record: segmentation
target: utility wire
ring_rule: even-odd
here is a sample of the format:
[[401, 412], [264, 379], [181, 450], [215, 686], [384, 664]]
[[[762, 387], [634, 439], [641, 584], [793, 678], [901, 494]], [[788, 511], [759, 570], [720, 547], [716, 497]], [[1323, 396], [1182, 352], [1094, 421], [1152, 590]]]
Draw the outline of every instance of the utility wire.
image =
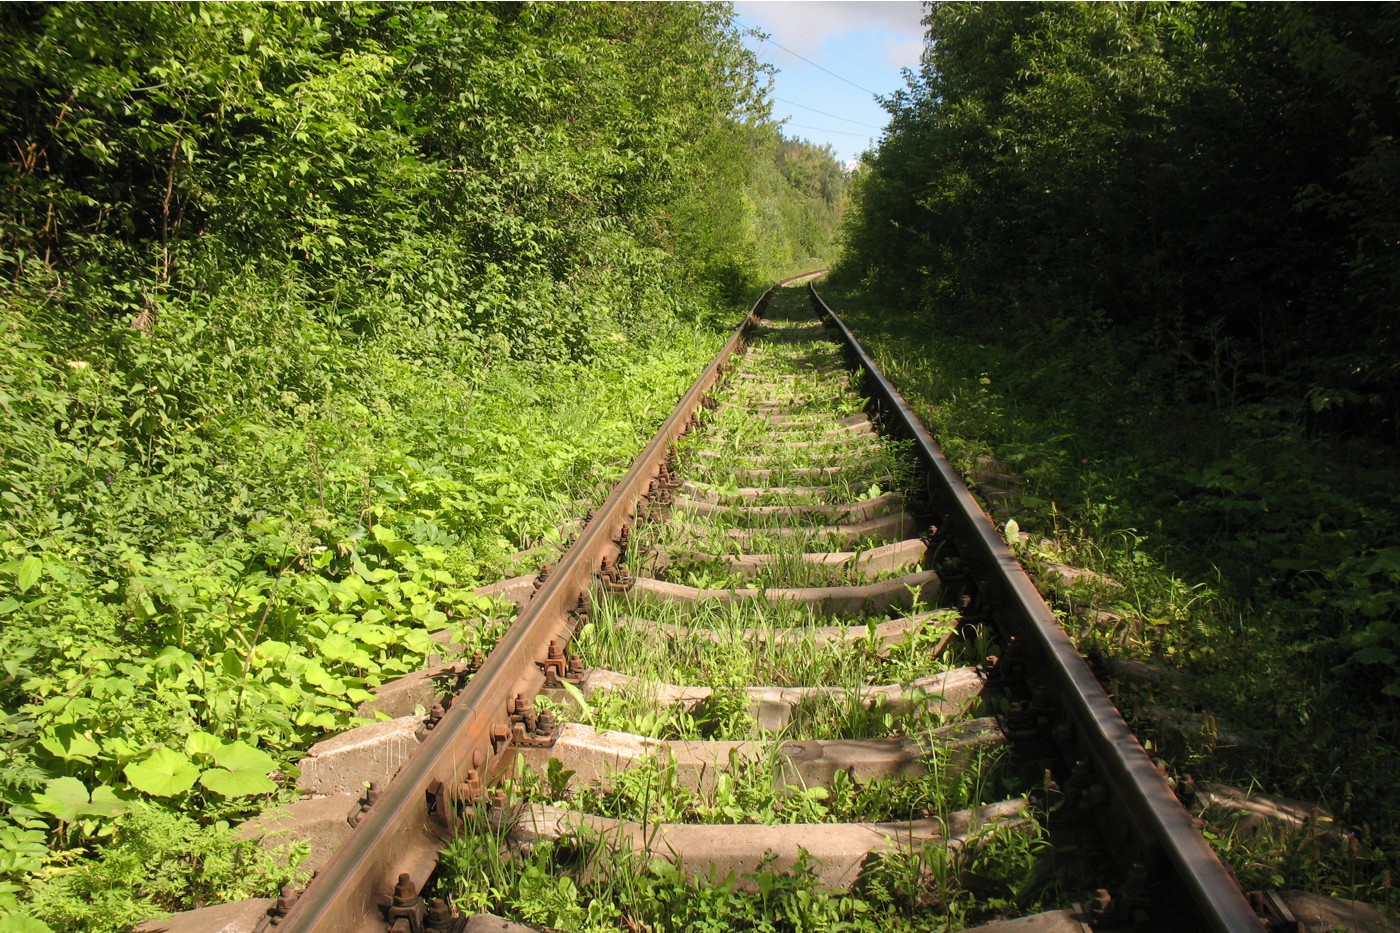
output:
[[781, 125], [810, 130], [818, 132], [849, 136], [869, 139], [872, 134], [864, 133], [856, 133], [843, 131], [839, 131], [793, 123], [785, 123]]
[[864, 92], [876, 97], [880, 96], [878, 92], [874, 92], [827, 68], [787, 48], [771, 38], [765, 38], [765, 41], [822, 71]]
[[774, 100], [780, 102], [825, 116], [833, 118], [849, 123], [860, 126], [883, 131], [884, 127], [870, 124], [843, 117], [778, 97], [774, 97]]

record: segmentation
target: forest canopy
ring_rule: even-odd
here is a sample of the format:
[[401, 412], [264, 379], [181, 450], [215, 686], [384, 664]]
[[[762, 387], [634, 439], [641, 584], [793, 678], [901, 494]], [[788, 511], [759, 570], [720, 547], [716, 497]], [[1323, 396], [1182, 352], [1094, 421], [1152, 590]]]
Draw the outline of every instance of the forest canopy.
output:
[[886, 100], [892, 124], [860, 173], [842, 266], [846, 273], [897, 288], [946, 326], [989, 337], [1049, 328], [1117, 329], [1152, 347], [1156, 367], [1183, 393], [1212, 396], [1223, 390], [1257, 399], [1287, 384], [1317, 430], [1358, 431], [1394, 442], [1400, 435], [1400, 360], [1395, 346], [1400, 284], [1400, 202], [1396, 199], [1400, 14], [1393, 8], [1354, 4], [940, 3], [930, 8], [925, 62], [905, 89]]

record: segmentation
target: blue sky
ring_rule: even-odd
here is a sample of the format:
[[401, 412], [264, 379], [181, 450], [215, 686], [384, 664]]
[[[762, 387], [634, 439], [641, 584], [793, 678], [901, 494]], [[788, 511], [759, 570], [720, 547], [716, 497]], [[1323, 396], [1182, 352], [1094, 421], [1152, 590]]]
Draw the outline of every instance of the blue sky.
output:
[[923, 4], [917, 0], [886, 2], [849, 2], [845, 0], [759, 0], [733, 3], [740, 24], [769, 34], [769, 41], [745, 40], [762, 61], [776, 68], [772, 90], [774, 119], [788, 118], [785, 135], [830, 144], [843, 162], [853, 160], [877, 142], [888, 115], [874, 100], [875, 94], [886, 95], [905, 86], [900, 69], [917, 67], [923, 46]]

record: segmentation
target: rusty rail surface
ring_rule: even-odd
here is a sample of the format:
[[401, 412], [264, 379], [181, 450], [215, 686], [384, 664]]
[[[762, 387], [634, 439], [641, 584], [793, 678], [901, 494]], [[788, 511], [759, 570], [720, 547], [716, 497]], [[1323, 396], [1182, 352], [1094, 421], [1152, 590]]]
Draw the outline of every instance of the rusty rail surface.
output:
[[509, 704], [517, 694], [533, 697], [545, 680], [541, 664], [549, 641], [564, 647], [572, 634], [571, 614], [608, 552], [615, 552], [617, 536], [678, 437], [731, 356], [744, 345], [745, 336], [779, 284], [766, 291], [690, 389], [506, 633], [424, 743], [404, 767], [348, 839], [297, 900], [277, 929], [285, 933], [381, 933], [386, 928], [382, 909], [400, 875], [408, 875], [417, 892], [435, 869], [440, 850], [452, 832], [457, 804], [475, 788], [489, 785], [503, 736], [509, 743]]
[[1258, 931], [1264, 927], [1231, 873], [1222, 864], [1055, 617], [997, 529], [909, 405], [819, 293], [808, 284], [814, 308], [840, 336], [850, 361], [863, 373], [866, 390], [882, 416], [884, 429], [909, 437], [926, 469], [930, 495], [943, 514], [940, 531], [954, 540], [963, 559], [976, 572], [979, 597], [988, 600], [1002, 635], [1017, 637], [1028, 681], [1048, 685], [1070, 729], [1058, 731], [1067, 761], [1088, 760], [1094, 779], [1107, 784], [1108, 796], [1099, 816], [1106, 837], [1128, 864], [1142, 864], [1154, 878], [1171, 877], [1202, 924], [1216, 931]]
[[[574, 631], [579, 603], [605, 561], [617, 555], [619, 533], [635, 520], [638, 504], [731, 358], [744, 347], [748, 335], [779, 285], [811, 276], [811, 272], [779, 283], [763, 294], [715, 358], [708, 364], [575, 542], [542, 580], [536, 593], [428, 737], [277, 926], [283, 933], [383, 933], [398, 879], [409, 876], [399, 894], [414, 899], [435, 870], [441, 849], [457, 830], [459, 807], [476, 802], [509, 760], [512, 703], [517, 694], [532, 698], [546, 681], [547, 660], [557, 664]], [[840, 336], [850, 362], [863, 373], [869, 398], [888, 431], [910, 437], [927, 473], [928, 494], [940, 516], [940, 538], [953, 544], [972, 571], [978, 601], [989, 606], [997, 625], [1019, 645], [1017, 665], [1031, 683], [1048, 686], [1061, 713], [1055, 737], [1067, 762], [1086, 760], [1105, 797], [1098, 813], [1105, 836], [1125, 865], [1140, 864], [1167, 888], [1157, 898], [1191, 916], [1194, 929], [1241, 931], [1263, 928], [1243, 893], [1217, 859], [992, 524], [900, 394], [810, 284], [813, 307]]]

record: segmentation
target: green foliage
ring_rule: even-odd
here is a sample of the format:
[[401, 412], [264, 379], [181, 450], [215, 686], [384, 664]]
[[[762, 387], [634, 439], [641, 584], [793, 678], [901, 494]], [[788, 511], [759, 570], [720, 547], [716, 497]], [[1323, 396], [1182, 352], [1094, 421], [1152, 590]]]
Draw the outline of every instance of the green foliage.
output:
[[488, 650], [510, 618], [471, 588], [507, 570], [512, 553], [559, 541], [558, 523], [614, 480], [719, 339], [691, 321], [732, 320], [754, 285], [749, 232], [732, 222], [752, 176], [772, 165], [776, 148], [760, 95], [761, 72], [736, 35], [728, 9], [709, 5], [178, 5], [12, 6], [0, 10], [0, 122], [5, 136], [0, 222], [0, 767], [0, 913], [26, 911], [69, 929], [120, 923], [156, 906], [179, 909], [205, 894], [133, 895], [119, 862], [151, 820], [195, 816], [209, 832], [266, 804], [293, 775], [299, 751], [325, 731], [349, 726], [372, 688], [444, 652], [432, 634], [446, 632], [455, 650]]
[[538, 843], [514, 858], [501, 831], [482, 827], [483, 833], [469, 835], [450, 845], [443, 857], [452, 899], [465, 911], [482, 911], [567, 931], [591, 931], [644, 926], [652, 930], [859, 931], [939, 931], [991, 918], [1010, 906], [1008, 899], [982, 906], [973, 898], [981, 888], [1012, 893], [1022, 910], [1034, 903], [1035, 862], [1045, 847], [1037, 835], [1018, 831], [987, 830], [975, 845], [964, 847], [929, 846], [912, 852], [894, 851], [869, 858], [853, 891], [843, 894], [822, 888], [804, 852], [790, 871], [779, 871], [768, 862], [744, 876], [688, 875], [684, 865], [657, 858], [649, 860], [589, 834]]
[[[1287, 885], [1387, 904], [1399, 823], [1384, 789], [1399, 760], [1395, 703], [1386, 697], [1385, 644], [1364, 634], [1388, 626], [1392, 591], [1387, 542], [1395, 513], [1389, 471], [1350, 468], [1322, 443], [1301, 444], [1297, 430], [1270, 437], [1277, 423], [1243, 432], [1244, 413], [1227, 422], [1195, 406], [1168, 406], [1135, 381], [1124, 350], [1095, 340], [1065, 356], [1047, 356], [1043, 346], [999, 347], [927, 331], [923, 322], [851, 296], [843, 314], [961, 469], [976, 478], [990, 457], [1020, 477], [1022, 492], [1011, 504], [1013, 519], [1030, 538], [1020, 554], [1026, 562], [1049, 559], [1105, 573], [1122, 586], [1063, 592], [1055, 604], [1066, 627], [1086, 650], [1155, 655], [1158, 663], [1184, 669], [1190, 676], [1164, 696], [1160, 685], [1120, 698], [1127, 710], [1164, 703], [1209, 711], [1199, 735], [1186, 735], [1148, 719], [1136, 727], [1177, 766], [1198, 776], [1324, 804], [1349, 825], [1365, 820], [1344, 860], [1297, 856], [1293, 841], [1216, 834], [1215, 844], [1246, 873], [1283, 873]], [[1082, 608], [1109, 610], [1102, 619]], [[1223, 438], [1240, 446], [1221, 452]]]
[[142, 920], [192, 904], [218, 903], [250, 897], [297, 880], [296, 872], [285, 867], [286, 854], [266, 851], [255, 840], [233, 841], [226, 824], [202, 825], [190, 818], [154, 806], [136, 805], [116, 823], [112, 838], [103, 844], [100, 860], [53, 864], [41, 872], [32, 893], [30, 909], [59, 931], [107, 931], [121, 933]]
[[1358, 9], [1244, 5], [951, 3], [930, 11], [928, 57], [907, 88], [886, 101], [893, 129], [857, 174], [846, 273], [879, 281], [944, 326], [1003, 343], [1030, 333], [1057, 346], [1106, 335], [1134, 346], [1142, 375], [1174, 395], [1217, 404], [1241, 400], [1279, 404], [1314, 434], [1357, 432], [1394, 443], [1397, 388], [1388, 324], [1397, 269], [1393, 253], [1377, 251], [1378, 232], [1395, 226], [1394, 204], [1379, 178], [1395, 158], [1393, 96], [1381, 75], [1394, 74], [1395, 15], [1365, 16]]
[[[1193, 669], [1210, 708], [1259, 725], [1267, 753], [1247, 767], [1287, 794], [1320, 800], [1347, 799], [1353, 787], [1382, 787], [1400, 749], [1400, 627], [1397, 623], [1395, 454], [1400, 396], [1393, 329], [1398, 254], [1388, 245], [1397, 224], [1394, 82], [1400, 14], [1336, 6], [950, 3], [931, 8], [926, 61], [905, 90], [887, 100], [893, 129], [855, 175], [842, 276], [877, 287], [887, 309], [862, 313], [862, 336], [899, 343], [892, 365], [965, 469], [991, 452], [1027, 479], [1022, 528], [1130, 585], [1112, 608], [1149, 624], [1142, 638], [1151, 649]], [[1378, 795], [1363, 810], [1387, 827], [1371, 845], [1391, 850], [1400, 820]], [[1354, 884], [1388, 898], [1389, 884], [1376, 876], [1318, 882], [1344, 894]], [[1370, 734], [1365, 753], [1348, 751], [1350, 730]], [[1086, 638], [1123, 640], [1126, 634], [1089, 631]]]

